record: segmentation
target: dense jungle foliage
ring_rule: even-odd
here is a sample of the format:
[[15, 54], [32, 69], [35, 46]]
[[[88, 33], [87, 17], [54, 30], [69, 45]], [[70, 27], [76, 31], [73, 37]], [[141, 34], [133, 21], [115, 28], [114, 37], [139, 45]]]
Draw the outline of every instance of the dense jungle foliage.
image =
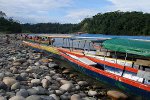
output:
[[132, 12], [126, 12], [116, 11], [114, 12], [110, 12], [102, 14], [103, 13], [99, 13], [91, 18], [85, 18], [84, 20], [77, 24], [69, 24], [51, 23], [45, 23], [29, 24], [31, 23], [24, 24], [20, 24], [12, 19], [6, 19], [5, 16], [6, 16], [5, 13], [1, 12], [0, 13], [0, 32], [15, 32], [40, 33], [69, 33], [82, 32], [99, 34], [114, 35], [150, 35], [150, 15], [149, 13], [137, 12], [136, 11]]

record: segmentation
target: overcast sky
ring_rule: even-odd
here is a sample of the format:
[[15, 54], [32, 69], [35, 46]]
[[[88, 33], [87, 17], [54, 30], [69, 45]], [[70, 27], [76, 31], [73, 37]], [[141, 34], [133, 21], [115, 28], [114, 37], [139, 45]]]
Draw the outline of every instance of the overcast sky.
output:
[[124, 11], [142, 11], [148, 13], [150, 13], [150, 0], [0, 0], [0, 11], [1, 11], [5, 12], [8, 17], [13, 17], [13, 19], [17, 20], [22, 23], [42, 23], [51, 22], [70, 23], [77, 23], [84, 19], [86, 17], [90, 17], [98, 13], [102, 13], [119, 10]]

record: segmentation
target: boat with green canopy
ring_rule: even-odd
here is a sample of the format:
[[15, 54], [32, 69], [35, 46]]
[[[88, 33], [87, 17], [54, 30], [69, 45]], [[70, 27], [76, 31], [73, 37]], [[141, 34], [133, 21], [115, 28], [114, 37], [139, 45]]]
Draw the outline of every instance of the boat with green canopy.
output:
[[109, 50], [120, 52], [132, 54], [143, 56], [148, 57], [150, 57], [150, 41], [134, 40], [128, 39], [114, 38], [115, 39], [111, 39], [104, 41], [102, 45], [103, 45], [103, 47]]

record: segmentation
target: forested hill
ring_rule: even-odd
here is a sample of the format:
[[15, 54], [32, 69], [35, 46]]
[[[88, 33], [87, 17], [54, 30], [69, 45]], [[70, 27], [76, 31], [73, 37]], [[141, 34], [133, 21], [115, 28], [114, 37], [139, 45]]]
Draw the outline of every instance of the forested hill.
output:
[[116, 35], [149, 35], [150, 37], [150, 15], [149, 13], [137, 12], [122, 12], [118, 11], [106, 13], [102, 14], [103, 13], [99, 13], [91, 18], [85, 18], [84, 20], [77, 24], [69, 24], [51, 23], [47, 23], [29, 24], [21, 24], [17, 22], [12, 19], [9, 19], [5, 18], [6, 14], [1, 11], [0, 12], [0, 32], [4, 32], [9, 33], [11, 32], [16, 33], [20, 32], [35, 33], [69, 33], [82, 32], [99, 34]]
[[111, 12], [102, 14], [100, 13], [96, 15], [91, 18], [86, 18], [81, 22], [78, 24], [66, 24], [52, 23], [48, 23], [30, 24], [26, 24], [22, 25], [22, 28], [24, 32], [28, 32], [41, 33], [41, 32], [46, 33], [68, 33], [81, 32], [94, 33], [98, 34], [121, 35], [150, 35], [150, 14], [146, 13], [138, 12], [126, 12], [114, 11], [116, 12]]
[[6, 14], [4, 12], [0, 11], [0, 33], [17, 33], [22, 32], [22, 29], [21, 24], [16, 21], [15, 21], [11, 18], [7, 18]]
[[36, 24], [22, 24], [22, 30], [25, 34], [26, 32], [29, 33], [72, 33], [74, 31], [78, 31], [78, 29], [76, 29], [77, 24], [67, 24], [53, 23], [40, 23]]
[[84, 31], [90, 33], [97, 33], [113, 35], [150, 35], [150, 14], [146, 13], [138, 12], [123, 12], [117, 11], [115, 12], [111, 12], [102, 14], [100, 13], [96, 15], [91, 18], [88, 18], [84, 19], [81, 23], [80, 22], [78, 27], [81, 27], [80, 31]]

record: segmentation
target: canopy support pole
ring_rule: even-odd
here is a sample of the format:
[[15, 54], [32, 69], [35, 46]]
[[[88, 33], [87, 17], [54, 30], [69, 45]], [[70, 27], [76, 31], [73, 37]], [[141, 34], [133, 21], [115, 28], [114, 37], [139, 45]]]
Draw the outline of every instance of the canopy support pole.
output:
[[83, 52], [84, 56], [85, 54], [84, 52], [85, 50], [86, 39], [83, 47], [84, 51]]
[[64, 45], [64, 37], [63, 39], [63, 43], [62, 47], [66, 47]]
[[78, 43], [78, 50], [79, 48], [80, 40]]
[[117, 65], [117, 52], [115, 50], [115, 53], [116, 63]]
[[125, 66], [127, 58], [127, 53], [126, 51], [125, 61], [124, 66]]
[[73, 50], [73, 38], [72, 40], [72, 52]]

